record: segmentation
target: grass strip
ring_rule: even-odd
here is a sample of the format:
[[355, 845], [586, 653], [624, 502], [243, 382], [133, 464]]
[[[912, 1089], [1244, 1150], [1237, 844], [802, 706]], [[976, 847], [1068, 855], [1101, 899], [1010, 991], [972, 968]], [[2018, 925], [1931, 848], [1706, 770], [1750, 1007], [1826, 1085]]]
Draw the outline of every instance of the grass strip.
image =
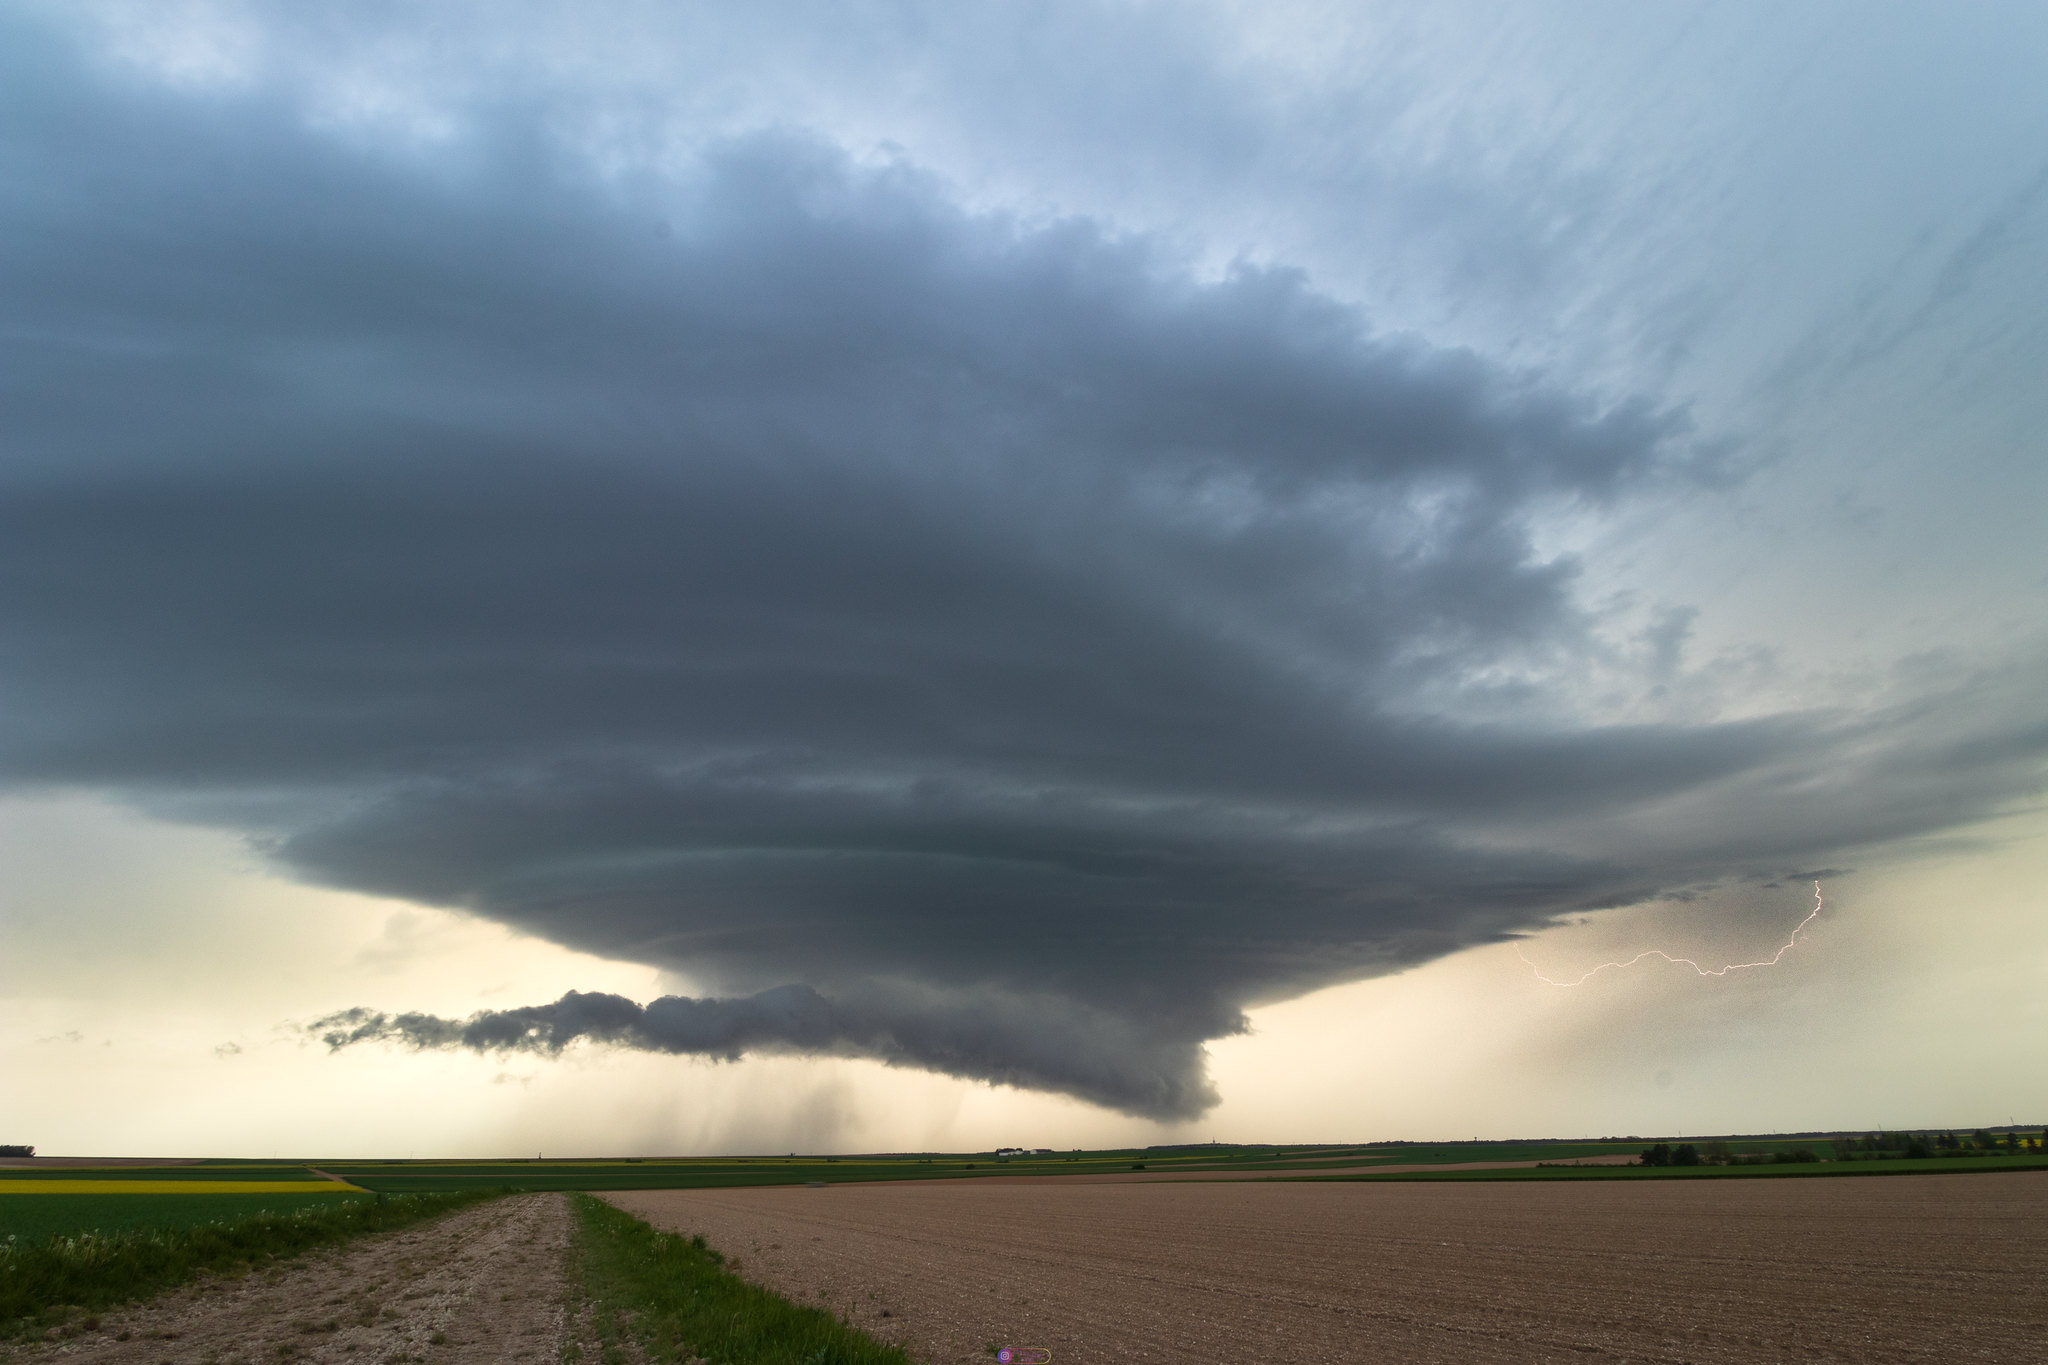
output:
[[[572, 1194], [578, 1227], [571, 1281], [587, 1299], [603, 1365], [621, 1365], [632, 1357], [627, 1336], [652, 1363], [684, 1362], [699, 1357], [719, 1365], [910, 1365], [905, 1353], [844, 1323], [822, 1309], [798, 1305], [744, 1281], [727, 1269], [722, 1255], [697, 1238], [663, 1232], [601, 1200]], [[573, 1347], [565, 1359], [573, 1365], [578, 1355]]]
[[0, 1338], [19, 1337], [66, 1321], [79, 1313], [111, 1307], [169, 1289], [200, 1274], [255, 1266], [371, 1233], [397, 1228], [496, 1196], [496, 1192], [461, 1192], [366, 1199], [328, 1196], [328, 1204], [285, 1212], [266, 1210], [234, 1219], [183, 1226], [158, 1226], [0, 1242]]

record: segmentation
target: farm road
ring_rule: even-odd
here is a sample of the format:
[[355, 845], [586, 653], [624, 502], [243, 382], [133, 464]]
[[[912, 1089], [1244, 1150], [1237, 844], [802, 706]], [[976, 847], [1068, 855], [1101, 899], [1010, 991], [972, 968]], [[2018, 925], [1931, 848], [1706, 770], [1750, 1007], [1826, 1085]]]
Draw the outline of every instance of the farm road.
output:
[[1057, 1365], [1184, 1361], [1309, 1365], [1359, 1360], [1504, 1365], [1546, 1361], [1680, 1363], [2017, 1361], [2037, 1358], [2048, 1333], [2048, 1175], [2011, 1174], [1594, 1182], [1076, 1185], [974, 1181], [617, 1193], [606, 1198], [661, 1227], [704, 1235], [751, 1279], [797, 1300], [830, 1308], [931, 1365], [986, 1361], [988, 1343], [1049, 1347]]
[[92, 1362], [96, 1365], [157, 1365], [161, 1362], [345, 1362], [367, 1365], [399, 1359], [442, 1365], [559, 1361], [564, 1338], [564, 1258], [572, 1227], [565, 1195], [539, 1194], [505, 1198], [238, 1278], [208, 1279], [134, 1308], [99, 1314], [97, 1329], [57, 1341], [0, 1351], [9, 1362]]

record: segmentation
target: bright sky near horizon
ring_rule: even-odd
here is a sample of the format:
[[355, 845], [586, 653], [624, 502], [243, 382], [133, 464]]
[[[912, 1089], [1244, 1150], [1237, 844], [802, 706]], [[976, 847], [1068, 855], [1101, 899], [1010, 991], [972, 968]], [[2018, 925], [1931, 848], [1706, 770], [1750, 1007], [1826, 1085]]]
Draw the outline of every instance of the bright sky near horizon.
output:
[[[0, 3], [0, 1140], [71, 1153], [400, 1155], [930, 1149], [1968, 1125], [2048, 1117], [2048, 611], [2048, 104], [2040, 7], [1711, 4], [336, 5]], [[1651, 949], [1713, 965], [1769, 958], [1811, 908], [1817, 878], [1827, 906], [1773, 967], [1712, 978], [1654, 959], [1553, 987]]]

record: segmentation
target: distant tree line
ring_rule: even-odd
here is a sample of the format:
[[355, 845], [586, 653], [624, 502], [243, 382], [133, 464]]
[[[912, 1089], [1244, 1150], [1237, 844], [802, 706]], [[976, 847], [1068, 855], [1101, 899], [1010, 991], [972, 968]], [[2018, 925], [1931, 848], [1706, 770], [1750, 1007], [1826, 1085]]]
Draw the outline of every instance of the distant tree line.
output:
[[1644, 1166], [1670, 1166], [1677, 1167], [1809, 1163], [1821, 1160], [1810, 1148], [1790, 1147], [1773, 1152], [1753, 1153], [1735, 1153], [1727, 1142], [1716, 1140], [1702, 1144], [1680, 1143], [1675, 1146], [1660, 1142], [1644, 1150], [1639, 1163]]
[[1838, 1139], [1833, 1143], [1838, 1160], [1856, 1160], [2005, 1155], [2043, 1151], [2048, 1129], [2030, 1138], [2014, 1129], [1997, 1135], [1982, 1128], [1969, 1135], [1959, 1135], [1952, 1131], [1937, 1133], [1874, 1133], [1861, 1138]]
[[[1873, 1133], [1863, 1137], [1834, 1139], [1832, 1145], [1835, 1159], [1843, 1161], [1971, 1156], [2011, 1155], [2048, 1150], [2048, 1128], [2032, 1138], [2015, 1130], [1997, 1134], [1981, 1129], [1965, 1137], [1956, 1133]], [[1639, 1165], [1657, 1167], [1676, 1167], [1810, 1163], [1823, 1159], [1809, 1147], [1789, 1147], [1770, 1152], [1736, 1153], [1727, 1142], [1716, 1140], [1701, 1144], [1660, 1142], [1643, 1150]]]
[[0, 1144], [0, 1158], [26, 1158], [33, 1157], [35, 1153], [34, 1145]]

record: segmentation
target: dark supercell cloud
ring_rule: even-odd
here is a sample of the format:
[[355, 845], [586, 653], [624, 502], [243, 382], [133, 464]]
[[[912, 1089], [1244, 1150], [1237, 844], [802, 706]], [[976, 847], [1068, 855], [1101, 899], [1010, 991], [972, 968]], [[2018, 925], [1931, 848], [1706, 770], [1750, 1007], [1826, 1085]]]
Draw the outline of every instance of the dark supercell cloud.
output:
[[[638, 1003], [591, 993], [459, 1021], [355, 1009], [316, 1025], [329, 1042], [556, 1051], [578, 1039], [709, 1057], [778, 1050], [861, 1057], [1053, 1091], [1168, 1120], [1212, 1105], [1200, 1045], [1243, 1028], [1243, 1008], [1496, 939], [1563, 913], [1761, 870], [1982, 812], [2023, 779], [2042, 737], [1903, 750], [1873, 721], [1790, 714], [1728, 723], [1612, 725], [1575, 720], [1574, 669], [1600, 651], [1566, 559], [1536, 549], [1545, 517], [1592, 514], [1689, 475], [1683, 420], [1647, 402], [1602, 402], [1422, 338], [1387, 334], [1284, 268], [1198, 275], [1151, 243], [1081, 217], [1039, 222], [968, 212], [910, 165], [857, 165], [824, 140], [790, 133], [723, 140], [664, 176], [603, 175], [550, 139], [545, 108], [507, 108], [444, 147], [380, 153], [306, 128], [282, 99], [145, 93], [84, 72], [24, 33], [0, 82], [5, 458], [0, 494], [0, 767], [14, 785], [89, 785], [245, 830], [301, 878], [473, 911], [576, 948], [680, 971], [718, 995]], [[1772, 801], [1772, 783], [1826, 759], [1836, 800]], [[1631, 853], [1607, 831], [1670, 811]]]

